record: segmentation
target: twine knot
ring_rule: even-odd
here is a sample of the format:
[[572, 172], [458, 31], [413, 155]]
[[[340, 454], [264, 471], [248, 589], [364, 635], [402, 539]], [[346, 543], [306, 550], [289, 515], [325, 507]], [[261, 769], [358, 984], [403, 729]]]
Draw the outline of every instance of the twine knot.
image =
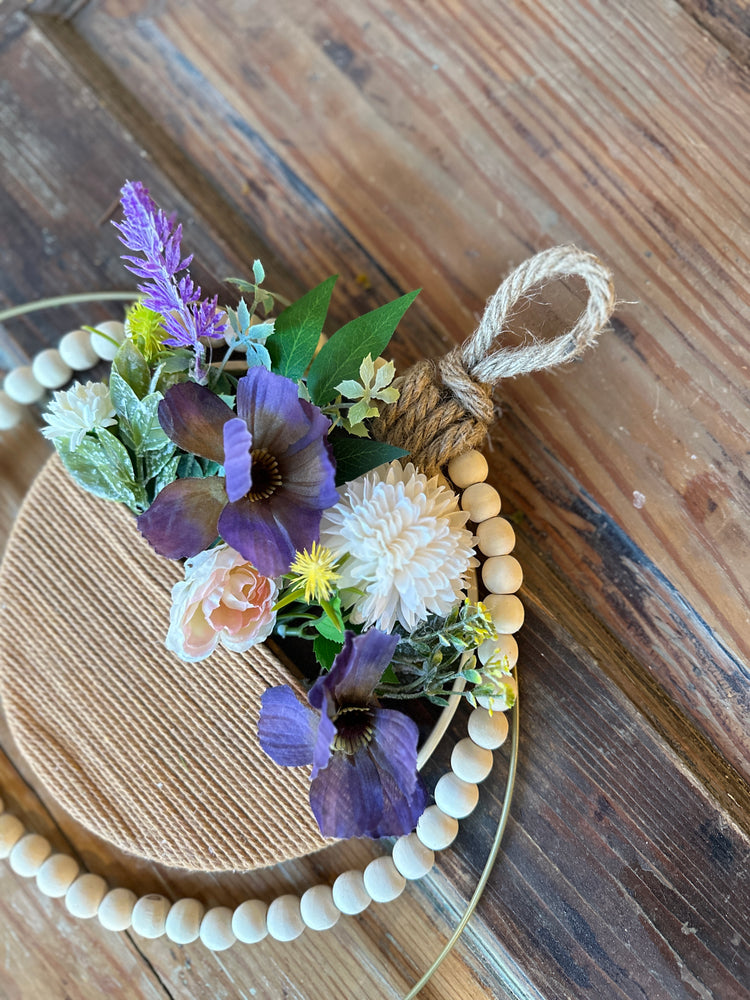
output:
[[[404, 376], [399, 400], [386, 408], [372, 426], [374, 436], [410, 451], [412, 461], [429, 476], [435, 474], [454, 456], [481, 444], [494, 417], [493, 388], [499, 381], [571, 361], [592, 345], [608, 322], [615, 305], [612, 273], [598, 258], [573, 246], [560, 246], [542, 252], [523, 263], [508, 276], [488, 302], [478, 328], [472, 336], [437, 362], [425, 361], [417, 363]], [[571, 330], [549, 342], [535, 341], [516, 347], [492, 347], [501, 339], [518, 304], [533, 289], [569, 276], [578, 276], [586, 282], [588, 293], [586, 306]]]

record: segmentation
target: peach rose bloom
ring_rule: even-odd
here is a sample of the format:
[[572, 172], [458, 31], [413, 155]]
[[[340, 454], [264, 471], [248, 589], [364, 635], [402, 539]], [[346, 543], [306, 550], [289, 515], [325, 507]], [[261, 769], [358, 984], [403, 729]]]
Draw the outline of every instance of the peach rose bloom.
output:
[[262, 575], [236, 551], [224, 543], [187, 560], [185, 564], [185, 579], [173, 587], [169, 629], [166, 640], [166, 647], [186, 662], [195, 662], [207, 658], [219, 644], [234, 652], [243, 652], [268, 637], [274, 627], [276, 614], [272, 609], [279, 591], [275, 581]]

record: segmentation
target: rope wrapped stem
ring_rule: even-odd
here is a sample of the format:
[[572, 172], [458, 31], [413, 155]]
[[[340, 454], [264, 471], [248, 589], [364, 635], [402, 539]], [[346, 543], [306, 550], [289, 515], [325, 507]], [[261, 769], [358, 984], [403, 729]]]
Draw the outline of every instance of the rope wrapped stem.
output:
[[[595, 256], [572, 246], [559, 246], [539, 253], [516, 268], [504, 281], [488, 302], [478, 328], [469, 339], [439, 360], [418, 362], [404, 376], [399, 400], [388, 407], [372, 426], [373, 435], [410, 451], [412, 462], [429, 475], [435, 474], [455, 455], [481, 445], [494, 416], [492, 392], [499, 380], [546, 369], [573, 360], [594, 343], [614, 311], [615, 299], [612, 272]], [[550, 341], [532, 341], [517, 347], [495, 347], [508, 329], [508, 322], [520, 303], [530, 292], [554, 281], [570, 277], [581, 277], [587, 285], [588, 297], [585, 308], [571, 330]]]

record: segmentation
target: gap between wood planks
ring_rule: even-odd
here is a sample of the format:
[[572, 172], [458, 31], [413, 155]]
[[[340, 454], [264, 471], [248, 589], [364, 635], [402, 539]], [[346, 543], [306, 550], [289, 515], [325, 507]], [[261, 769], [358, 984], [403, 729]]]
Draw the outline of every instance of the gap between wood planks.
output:
[[680, 0], [676, 1], [694, 21], [716, 41], [725, 48], [732, 57], [743, 67], [750, 65], [750, 16], [745, 0]]
[[[294, 285], [287, 268], [246, 225], [238, 226], [233, 206], [193, 162], [161, 129], [151, 115], [127, 92], [112, 71], [76, 31], [70, 21], [90, 0], [76, 0], [72, 3], [42, 0], [31, 7], [33, 22], [115, 119], [120, 121], [200, 215], [211, 220], [211, 227], [233, 256], [243, 259], [262, 255], [268, 269], [280, 276], [283, 286]], [[559, 607], [574, 639], [594, 653], [603, 669], [625, 693], [682, 762], [727, 814], [744, 830], [750, 833], [750, 790], [746, 782], [674, 703], [667, 699], [657, 681], [573, 591], [569, 584], [553, 577], [554, 571], [531, 550], [525, 558], [538, 561], [541, 570], [535, 576], [546, 585], [539, 597], [547, 609]], [[681, 2], [688, 12], [696, 7], [687, 0]]]

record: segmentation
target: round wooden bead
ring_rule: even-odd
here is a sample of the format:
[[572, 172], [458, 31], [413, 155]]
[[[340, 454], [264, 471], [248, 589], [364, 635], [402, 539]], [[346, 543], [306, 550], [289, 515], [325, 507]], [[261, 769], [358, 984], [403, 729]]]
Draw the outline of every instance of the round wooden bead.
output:
[[365, 888], [363, 874], [361, 870], [348, 870], [337, 877], [332, 888], [332, 894], [335, 905], [344, 913], [348, 915], [355, 915], [365, 910], [373, 899]]
[[91, 347], [100, 359], [107, 361], [113, 360], [121, 343], [125, 338], [124, 324], [117, 321], [107, 321], [97, 324], [95, 333], [91, 333], [90, 338]]
[[516, 595], [496, 594], [488, 594], [483, 602], [490, 613], [494, 625], [498, 633], [515, 633], [522, 627], [524, 619], [524, 606]]
[[457, 819], [445, 813], [436, 805], [432, 805], [425, 810], [418, 822], [416, 830], [417, 835], [423, 844], [434, 851], [442, 850], [448, 847], [453, 841], [458, 833], [459, 825]]
[[394, 845], [393, 852], [393, 860], [396, 867], [406, 880], [415, 880], [421, 878], [431, 869], [434, 863], [434, 852], [423, 844], [413, 831], [410, 835], [401, 836]]
[[44, 388], [33, 375], [31, 366], [26, 365], [15, 368], [6, 375], [3, 384], [3, 388], [6, 394], [15, 402], [24, 405], [30, 405], [40, 400], [45, 394]]
[[72, 857], [65, 854], [59, 853], [51, 856], [42, 865], [36, 876], [36, 883], [39, 890], [45, 895], [51, 898], [60, 898], [66, 895], [68, 890], [80, 873], [79, 863]]
[[182, 898], [173, 904], [167, 916], [165, 926], [165, 932], [168, 938], [176, 944], [183, 945], [192, 943], [198, 939], [200, 935], [201, 923], [205, 913], [205, 908], [199, 900], [192, 898]]
[[72, 369], [62, 358], [58, 349], [50, 348], [39, 353], [34, 359], [32, 365], [32, 372], [37, 381], [47, 389], [58, 389], [71, 379]]
[[482, 695], [477, 697], [478, 704], [486, 709], [502, 713], [508, 711], [514, 704], [517, 696], [518, 688], [517, 681], [513, 675], [509, 674], [499, 678], [494, 678], [482, 675], [482, 682], [496, 685], [496, 693], [489, 695]]
[[488, 464], [486, 458], [480, 451], [470, 450], [451, 459], [448, 465], [448, 476], [455, 486], [460, 489], [464, 489], [474, 484], [482, 482], [488, 477]]
[[268, 905], [261, 900], [253, 899], [244, 902], [235, 909], [232, 921], [232, 930], [238, 940], [244, 943], [252, 944], [263, 940], [268, 934], [267, 919]]
[[266, 918], [269, 935], [276, 940], [284, 942], [294, 940], [303, 933], [305, 926], [300, 910], [300, 900], [296, 895], [286, 894], [275, 898], [269, 906]]
[[9, 813], [3, 813], [0, 817], [0, 859], [8, 858], [12, 850], [25, 832], [25, 828], [22, 822], [15, 816]]
[[301, 916], [306, 926], [315, 931], [322, 931], [333, 927], [340, 917], [341, 911], [334, 902], [332, 888], [327, 885], [321, 884], [309, 888], [302, 896], [300, 902], [300, 910]]
[[482, 554], [489, 557], [509, 554], [515, 546], [515, 533], [510, 521], [500, 517], [492, 517], [477, 525], [476, 531], [477, 545]]
[[99, 907], [107, 891], [107, 884], [103, 878], [95, 874], [85, 873], [77, 877], [71, 885], [65, 895], [65, 906], [73, 916], [83, 919], [89, 919], [95, 917]]
[[10, 868], [21, 877], [30, 878], [35, 876], [43, 864], [51, 854], [51, 845], [45, 837], [34, 833], [29, 833], [22, 837], [14, 846], [9, 856]]
[[98, 908], [97, 915], [99, 922], [105, 929], [115, 932], [121, 932], [127, 930], [131, 925], [133, 912], [137, 899], [136, 894], [127, 888], [118, 887], [108, 892], [104, 897]]
[[479, 792], [477, 785], [463, 780], [453, 773], [448, 772], [440, 778], [435, 789], [435, 801], [439, 808], [448, 815], [458, 819], [468, 816], [478, 804]]
[[0, 431], [12, 429], [20, 423], [23, 415], [23, 406], [10, 397], [4, 390], [0, 389]]
[[507, 718], [502, 712], [495, 712], [491, 713], [486, 709], [481, 707], [474, 710], [469, 717], [468, 730], [470, 738], [479, 746], [491, 750], [496, 749], [502, 745], [507, 737], [509, 729]]
[[364, 884], [366, 890], [375, 902], [382, 903], [393, 901], [402, 893], [406, 885], [406, 878], [399, 872], [390, 854], [372, 860], [366, 867], [363, 874]]
[[86, 331], [79, 328], [68, 333], [61, 339], [58, 350], [63, 361], [74, 371], [85, 371], [95, 366], [100, 359], [91, 344], [90, 334]]
[[454, 774], [465, 782], [476, 783], [483, 781], [491, 772], [493, 764], [493, 756], [492, 751], [480, 747], [469, 738], [464, 738], [454, 746], [451, 758], [451, 767]]
[[153, 893], [139, 898], [135, 904], [132, 915], [132, 928], [140, 936], [149, 939], [155, 939], [160, 937], [165, 933], [166, 921], [171, 904], [167, 898], [159, 894]]
[[219, 906], [209, 909], [205, 914], [200, 925], [200, 938], [203, 944], [210, 950], [215, 952], [227, 950], [237, 939], [232, 929], [233, 912], [229, 907]]
[[478, 647], [477, 654], [481, 663], [485, 665], [492, 661], [496, 663], [499, 661], [507, 670], [511, 670], [516, 664], [518, 659], [518, 645], [513, 635], [501, 632], [496, 638], [486, 640]]
[[485, 482], [470, 485], [462, 494], [461, 503], [462, 509], [468, 512], [470, 522], [482, 522], [497, 515], [501, 507], [500, 495], [491, 485]]
[[490, 592], [501, 595], [514, 594], [521, 587], [523, 580], [523, 573], [521, 565], [516, 558], [510, 555], [494, 556], [487, 559], [482, 568], [482, 579]]

